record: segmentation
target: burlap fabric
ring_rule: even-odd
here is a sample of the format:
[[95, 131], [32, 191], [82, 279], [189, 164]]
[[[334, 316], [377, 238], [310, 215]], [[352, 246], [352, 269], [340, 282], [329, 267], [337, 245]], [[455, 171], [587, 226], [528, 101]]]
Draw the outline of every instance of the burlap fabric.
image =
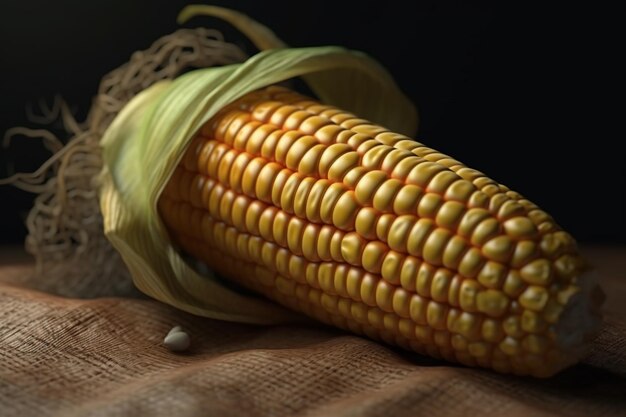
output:
[[[17, 265], [5, 251], [4, 266], [0, 267], [0, 296], [0, 416], [399, 416], [626, 416], [626, 281], [623, 277], [626, 250], [622, 248], [592, 250], [592, 256], [600, 266], [608, 296], [606, 323], [589, 356], [584, 362], [549, 380], [540, 380], [499, 375], [489, 371], [464, 368], [400, 351], [326, 327], [284, 326], [268, 327], [233, 324], [195, 317], [148, 299], [121, 297], [100, 298], [88, 300], [64, 298], [25, 287], [24, 279], [30, 272], [29, 265]], [[162, 345], [162, 338], [176, 324], [183, 326], [193, 337], [192, 349], [183, 354], [170, 353]]]

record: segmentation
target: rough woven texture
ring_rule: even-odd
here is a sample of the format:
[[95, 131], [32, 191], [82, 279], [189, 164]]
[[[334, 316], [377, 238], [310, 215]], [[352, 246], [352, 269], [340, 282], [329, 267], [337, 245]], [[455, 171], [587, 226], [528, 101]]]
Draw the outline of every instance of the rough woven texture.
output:
[[[594, 251], [593, 257], [609, 272], [604, 283], [609, 297], [606, 323], [589, 356], [583, 363], [549, 380], [540, 380], [499, 375], [492, 372], [455, 366], [392, 349], [361, 338], [323, 327], [284, 326], [266, 327], [227, 323], [192, 316], [151, 300], [132, 298], [106, 298], [87, 300], [62, 298], [23, 287], [23, 278], [31, 271], [29, 265], [17, 265], [10, 252], [0, 252], [4, 265], [0, 269], [0, 312], [0, 416], [400, 416], [626, 416], [626, 329], [624, 248]], [[177, 355], [168, 351], [160, 344], [168, 330], [178, 323], [192, 334], [193, 344], [189, 352]]]

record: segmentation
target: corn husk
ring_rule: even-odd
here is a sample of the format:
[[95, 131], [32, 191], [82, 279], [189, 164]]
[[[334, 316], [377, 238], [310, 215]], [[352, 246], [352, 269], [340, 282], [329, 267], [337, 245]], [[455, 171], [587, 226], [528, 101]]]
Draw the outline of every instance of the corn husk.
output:
[[170, 81], [162, 81], [148, 88], [126, 105], [105, 133], [102, 140], [104, 167], [100, 176], [100, 198], [106, 236], [121, 255], [139, 289], [152, 297], [191, 313], [217, 319], [256, 323], [276, 323], [297, 320], [298, 316], [272, 303], [236, 290], [211, 274], [200, 274], [186, 262], [171, 241], [157, 211], [158, 198], [191, 140], [203, 125], [223, 107], [251, 91], [301, 76], [322, 102], [338, 106], [401, 133], [413, 135], [417, 121], [414, 107], [401, 92], [387, 72], [376, 62], [364, 54], [339, 47], [288, 48], [265, 27], [236, 12], [208, 6], [194, 6], [181, 14], [181, 20], [200, 13], [217, 15], [244, 29], [255, 43], [262, 48], [268, 48], [240, 64], [195, 70]]

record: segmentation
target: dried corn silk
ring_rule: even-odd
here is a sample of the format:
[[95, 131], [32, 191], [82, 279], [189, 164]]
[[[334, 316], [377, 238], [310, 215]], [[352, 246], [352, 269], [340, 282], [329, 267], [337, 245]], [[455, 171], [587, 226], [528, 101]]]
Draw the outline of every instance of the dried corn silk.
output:
[[86, 120], [82, 124], [76, 121], [63, 101], [57, 99], [51, 109], [42, 105], [42, 115], [30, 114], [29, 119], [41, 124], [49, 124], [60, 118], [70, 138], [65, 145], [47, 130], [19, 128], [8, 130], [3, 143], [6, 148], [14, 135], [40, 137], [54, 155], [34, 173], [19, 173], [0, 180], [0, 184], [11, 184], [38, 195], [26, 221], [28, 232], [25, 249], [36, 258], [36, 273], [39, 278], [32, 279], [40, 289], [62, 295], [88, 297], [135, 293], [127, 270], [118, 253], [104, 236], [97, 190], [98, 175], [102, 168], [100, 139], [117, 114], [135, 95], [161, 80], [172, 79], [189, 69], [224, 65], [244, 61], [247, 55], [236, 46], [225, 41], [219, 32], [203, 28], [179, 30], [156, 41], [148, 49], [135, 52], [129, 61], [103, 77]]

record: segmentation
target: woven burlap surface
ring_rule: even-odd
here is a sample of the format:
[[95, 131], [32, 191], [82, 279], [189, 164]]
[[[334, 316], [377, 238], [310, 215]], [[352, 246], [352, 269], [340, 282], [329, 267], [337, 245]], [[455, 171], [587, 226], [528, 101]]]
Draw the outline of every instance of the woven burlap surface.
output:
[[[504, 376], [489, 371], [465, 368], [407, 353], [329, 328], [297, 325], [265, 327], [228, 323], [193, 316], [148, 299], [113, 297], [87, 300], [64, 298], [27, 288], [19, 280], [31, 271], [28, 266], [9, 264], [0, 268], [0, 308], [0, 416], [430, 416], [626, 416], [626, 321], [622, 312], [626, 300], [613, 297], [623, 295], [626, 285], [623, 279], [608, 280], [609, 308], [605, 325], [590, 354], [582, 363], [548, 380]], [[173, 325], [181, 325], [193, 336], [192, 348], [184, 354], [171, 353], [162, 346], [162, 338]], [[623, 262], [616, 253], [611, 263]]]

